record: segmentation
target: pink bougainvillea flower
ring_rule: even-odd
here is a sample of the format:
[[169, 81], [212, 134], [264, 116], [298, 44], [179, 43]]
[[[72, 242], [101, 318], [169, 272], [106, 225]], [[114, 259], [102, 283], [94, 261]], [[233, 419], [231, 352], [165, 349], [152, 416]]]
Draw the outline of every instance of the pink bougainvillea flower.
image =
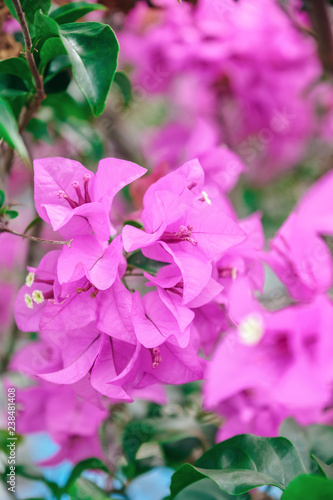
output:
[[79, 236], [72, 242], [70, 247], [65, 246], [60, 254], [58, 264], [58, 277], [60, 284], [78, 281], [85, 276], [93, 286], [99, 290], [105, 290], [111, 286], [114, 282], [118, 272], [118, 268], [122, 259], [122, 252], [123, 248], [121, 236], [117, 237], [109, 244], [100, 240], [94, 236]]
[[85, 277], [77, 281], [64, 286], [60, 286], [57, 276], [57, 268], [61, 251], [51, 251], [43, 257], [37, 269], [29, 267], [25, 285], [19, 290], [14, 307], [14, 314], [17, 325], [23, 331], [36, 331], [41, 330], [62, 332], [85, 326], [96, 318], [96, 291]]
[[255, 401], [264, 400], [268, 413], [282, 407], [279, 419], [275, 419], [278, 424], [287, 416], [314, 415], [323, 410], [330, 400], [333, 372], [330, 361], [333, 351], [333, 341], [330, 331], [333, 318], [333, 307], [331, 302], [326, 296], [318, 296], [312, 304], [290, 307], [271, 313], [264, 311], [248, 294], [249, 285], [245, 286], [243, 282], [233, 289], [237, 329], [226, 334], [221, 341], [206, 372], [205, 399], [205, 406], [210, 409], [218, 407], [222, 414], [224, 401], [229, 409], [233, 398], [239, 398], [241, 394], [254, 393]]
[[76, 236], [82, 236], [94, 234], [101, 239], [107, 241], [116, 231], [111, 227], [109, 214], [114, 196], [126, 185], [143, 175], [147, 170], [133, 163], [115, 158], [108, 158], [100, 161], [96, 175], [91, 172], [76, 161], [64, 158], [45, 158], [34, 161], [35, 181], [35, 204], [38, 213], [43, 220], [48, 223], [65, 238], [71, 239]]
[[253, 289], [263, 291], [264, 281], [265, 278], [263, 265], [261, 261], [261, 253], [265, 242], [263, 230], [261, 222], [261, 214], [256, 213], [245, 219], [239, 221], [239, 226], [243, 229], [247, 236], [244, 241], [226, 251], [224, 255], [216, 264], [218, 275], [218, 280], [224, 288], [222, 293], [221, 300], [224, 303], [228, 303], [228, 298], [229, 292], [234, 283], [238, 278], [245, 277], [252, 283]]
[[244, 240], [245, 236], [243, 231], [229, 216], [214, 208], [208, 195], [203, 189], [204, 178], [202, 169], [199, 162], [189, 162], [179, 169], [156, 182], [148, 190], [144, 199], [144, 209], [142, 213], [142, 220], [146, 231], [130, 226], [125, 226], [122, 233], [125, 251], [132, 251], [142, 247], [143, 254], [153, 259], [177, 265], [182, 275], [184, 287], [184, 303], [194, 299], [208, 283], [212, 272], [211, 261], [222, 256], [226, 250]]
[[291, 214], [287, 220], [274, 238], [270, 243], [270, 252], [267, 254], [262, 254], [264, 258], [287, 288], [289, 293], [294, 299], [302, 301], [311, 301], [319, 293], [325, 292], [332, 286], [333, 273], [332, 260], [330, 252], [326, 244], [318, 234], [311, 227], [311, 220], [296, 212]]
[[49, 299], [54, 299], [54, 286], [57, 276], [57, 262], [61, 251], [51, 251], [42, 258], [37, 269], [29, 267], [25, 285], [20, 290], [16, 298], [14, 312], [16, 322], [19, 329], [23, 331], [38, 331], [41, 317]]
[[16, 393], [19, 406], [18, 431], [21, 433], [48, 432], [52, 440], [59, 445], [59, 451], [52, 457], [39, 464], [43, 466], [51, 466], [67, 460], [75, 464], [82, 460], [95, 456], [101, 458], [103, 454], [98, 434], [98, 429], [108, 413], [106, 408], [96, 406], [76, 394], [73, 387], [56, 385], [41, 381], [36, 385], [23, 389], [17, 389]]

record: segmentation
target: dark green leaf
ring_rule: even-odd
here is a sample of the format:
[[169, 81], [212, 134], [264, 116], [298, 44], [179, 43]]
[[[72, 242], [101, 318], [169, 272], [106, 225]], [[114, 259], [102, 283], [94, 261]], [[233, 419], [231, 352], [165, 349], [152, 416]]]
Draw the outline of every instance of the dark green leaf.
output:
[[130, 81], [125, 73], [116, 71], [118, 72], [115, 73], [114, 82], [116, 83], [120, 90], [123, 96], [125, 105], [126, 106], [128, 105], [131, 99], [132, 93], [132, 89]]
[[71, 23], [76, 21], [82, 17], [93, 11], [100, 10], [105, 10], [106, 8], [104, 5], [87, 3], [88, 2], [74, 2], [62, 6], [54, 10], [50, 13], [50, 17], [57, 21], [58, 24]]
[[14, 75], [24, 80], [29, 88], [34, 89], [34, 83], [30, 69], [28, 64], [26, 60], [22, 58], [14, 57], [4, 60], [0, 61], [0, 73], [5, 73]]
[[35, 27], [34, 23], [35, 19], [35, 13], [40, 10], [41, 10], [43, 14], [47, 14], [50, 8], [51, 4], [51, 0], [21, 0], [22, 9], [23, 9], [28, 26], [31, 37], [34, 38], [35, 34]]
[[2, 89], [0, 92], [0, 96], [6, 100], [10, 106], [17, 121], [23, 107], [26, 103], [29, 95], [29, 92], [23, 90], [7, 89]]
[[44, 80], [44, 86], [46, 94], [54, 93], [58, 94], [66, 90], [71, 80], [71, 71], [68, 70], [71, 66], [69, 59], [67, 55], [60, 55], [53, 59], [49, 65], [47, 72], [47, 75]]
[[124, 226], [129, 225], [135, 227], [139, 229], [143, 229], [143, 225], [140, 223], [134, 220], [129, 220], [124, 222]]
[[49, 106], [53, 109], [56, 116], [59, 120], [67, 122], [70, 116], [72, 119], [73, 117], [79, 120], [88, 120], [91, 115], [91, 111], [89, 105], [85, 102], [81, 103], [75, 100], [68, 93], [64, 92], [58, 95], [48, 95], [46, 99], [43, 101], [42, 106]]
[[6, 210], [6, 216], [10, 218], [10, 219], [14, 219], [14, 218], [18, 217], [19, 213], [17, 211], [11, 210]]
[[50, 136], [47, 128], [47, 124], [43, 121], [39, 119], [35, 118], [32, 118], [29, 122], [26, 128], [28, 132], [30, 132], [34, 138], [34, 139], [39, 140], [41, 140], [50, 144], [52, 144], [52, 139]]
[[85, 23], [71, 23], [60, 26], [60, 35], [67, 52], [72, 65], [74, 79], [90, 105], [95, 116], [99, 115], [104, 111], [106, 99], [116, 70], [118, 53], [119, 48], [117, 40], [110, 26], [99, 23], [91, 22]]
[[14, 7], [12, 0], [5, 0], [5, 3], [9, 10], [11, 14], [14, 18], [18, 20], [18, 19], [15, 8]]
[[109, 470], [107, 467], [100, 459], [96, 458], [91, 458], [82, 461], [77, 464], [73, 469], [70, 475], [66, 485], [66, 489], [70, 488], [71, 485], [79, 478], [83, 471], [90, 470], [101, 470], [109, 474]]
[[108, 495], [95, 484], [85, 478], [80, 478], [70, 485], [68, 492], [71, 498], [77, 500], [110, 500], [110, 496]]
[[18, 128], [17, 122], [14, 115], [12, 110], [7, 101], [0, 97], [0, 135], [9, 145], [17, 150], [23, 160], [27, 165], [31, 166], [31, 160], [27, 151], [24, 143], [19, 133]]
[[239, 435], [214, 446], [195, 462], [195, 466], [185, 464], [173, 475], [171, 486], [171, 499], [187, 486], [195, 482], [208, 477], [215, 481], [222, 490], [232, 495], [239, 495], [261, 485], [272, 485], [284, 490], [294, 477], [307, 471], [296, 448], [286, 438], [267, 438], [250, 435]]
[[40, 60], [39, 69], [41, 73], [45, 73], [44, 72], [49, 62], [58, 56], [65, 55], [67, 54], [66, 50], [60, 38], [61, 37], [55, 37], [48, 38], [43, 44], [39, 52], [40, 56]]
[[329, 465], [328, 465], [313, 454], [312, 455], [313, 460], [317, 463], [317, 464], [319, 468], [328, 479], [333, 479], [333, 464]]
[[313, 425], [305, 427], [300, 426], [294, 419], [288, 419], [282, 423], [280, 430], [280, 435], [289, 439], [295, 445], [299, 452], [307, 469], [315, 473], [318, 470], [315, 463], [311, 459], [311, 453], [313, 454], [325, 463], [333, 463], [333, 428], [328, 426], [320, 425]]
[[137, 453], [142, 444], [151, 440], [155, 436], [156, 429], [152, 421], [141, 421], [139, 422], [135, 421], [131, 421], [125, 428], [122, 435], [122, 446], [125, 457], [129, 463], [133, 463], [135, 461]]
[[292, 481], [282, 496], [281, 500], [331, 500], [333, 497], [333, 482], [323, 478], [315, 476], [300, 475]]
[[246, 493], [246, 494], [238, 496], [232, 496], [224, 492], [219, 488], [215, 482], [209, 479], [203, 479], [189, 486], [182, 491], [177, 495], [176, 494], [175, 500], [250, 500], [250, 496]]
[[35, 37], [34, 46], [41, 50], [42, 45], [50, 38], [59, 37], [59, 27], [57, 23], [53, 19], [48, 16], [43, 14], [42, 10], [37, 10], [35, 14], [34, 22], [35, 26]]
[[132, 253], [127, 259], [127, 263], [131, 266], [135, 268], [142, 269], [142, 270], [155, 275], [158, 271], [160, 269], [168, 264], [161, 262], [150, 259], [146, 257], [142, 254], [141, 249]]
[[2, 207], [5, 200], [5, 196], [4, 191], [0, 190], [0, 208]]

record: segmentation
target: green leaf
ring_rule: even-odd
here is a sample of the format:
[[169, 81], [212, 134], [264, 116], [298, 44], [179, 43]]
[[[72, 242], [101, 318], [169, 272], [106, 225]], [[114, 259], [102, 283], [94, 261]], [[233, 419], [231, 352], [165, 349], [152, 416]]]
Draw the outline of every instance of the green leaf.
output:
[[15, 8], [14, 7], [12, 0], [5, 0], [5, 3], [9, 10], [12, 16], [17, 20], [19, 20], [18, 19]]
[[155, 275], [157, 274], [158, 270], [168, 264], [150, 259], [146, 257], [142, 254], [141, 249], [132, 253], [127, 259], [127, 263], [131, 266], [135, 268], [142, 269], [142, 270]]
[[135, 461], [137, 452], [143, 443], [151, 440], [155, 436], [156, 429], [152, 421], [148, 421], [131, 421], [125, 428], [122, 435], [122, 446], [125, 457], [129, 463], [133, 463]]
[[[0, 429], [0, 449], [5, 452], [6, 456], [9, 452], [9, 448], [7, 446], [9, 441], [8, 440], [10, 437], [7, 429]], [[16, 442], [17, 447], [22, 441], [23, 440], [23, 436], [19, 434], [15, 434]]]
[[67, 55], [60, 55], [53, 59], [50, 63], [47, 70], [47, 75], [44, 80], [44, 86], [46, 94], [54, 93], [58, 94], [66, 90], [71, 80], [71, 71], [68, 70], [71, 66], [69, 59]]
[[118, 72], [115, 73], [114, 82], [116, 83], [120, 90], [123, 96], [125, 106], [127, 106], [130, 102], [132, 95], [132, 88], [131, 83], [129, 79], [125, 73], [116, 71]]
[[11, 219], [13, 219], [17, 217], [18, 217], [19, 213], [17, 211], [11, 210], [6, 210], [5, 215]]
[[5, 196], [4, 191], [0, 190], [0, 208], [2, 207], [5, 200]]
[[89, 106], [86, 101], [82, 103], [78, 102], [71, 96], [66, 92], [62, 92], [61, 94], [55, 95], [52, 94], [47, 96], [47, 98], [42, 102], [42, 106], [48, 106], [52, 108], [57, 118], [62, 121], [68, 122], [69, 118], [75, 118], [79, 120], [87, 121], [91, 116], [91, 110]]
[[110, 500], [110, 496], [102, 490], [95, 484], [85, 478], [78, 478], [70, 487], [68, 491], [71, 498], [77, 500]]
[[172, 477], [171, 490], [171, 499], [188, 485], [207, 477], [215, 481], [221, 489], [231, 495], [239, 495], [259, 486], [270, 485], [285, 489], [291, 480], [298, 475], [307, 472], [303, 462], [296, 448], [285, 438], [267, 438], [251, 435], [239, 435], [214, 446], [195, 462], [194, 466], [187, 464], [183, 465]]
[[116, 37], [110, 26], [99, 23], [91, 22], [85, 23], [71, 23], [60, 26], [60, 35], [67, 52], [72, 65], [74, 79], [90, 105], [94, 115], [98, 116], [104, 111], [106, 99], [116, 70], [119, 47]]
[[22, 58], [14, 57], [4, 60], [0, 61], [0, 73], [12, 74], [24, 80], [29, 88], [34, 89], [34, 83], [32, 75], [28, 64], [26, 60]]
[[21, 0], [22, 9], [25, 15], [31, 37], [34, 38], [35, 34], [35, 23], [34, 25], [35, 17], [35, 13], [40, 10], [47, 15], [51, 5], [51, 0]]
[[329, 465], [328, 465], [313, 454], [312, 453], [312, 458], [314, 459], [317, 464], [319, 468], [325, 476], [329, 479], [333, 479], [333, 464]]
[[69, 489], [72, 484], [79, 478], [83, 471], [90, 470], [101, 470], [109, 474], [109, 470], [107, 467], [100, 459], [96, 458], [89, 458], [78, 463], [73, 469], [70, 475], [66, 485], [66, 489]]
[[43, 121], [39, 119], [35, 118], [32, 118], [29, 122], [26, 128], [27, 131], [32, 134], [33, 138], [37, 140], [41, 140], [50, 144], [52, 144], [52, 138], [51, 138], [47, 128], [47, 124]]
[[37, 10], [34, 17], [35, 33], [34, 48], [39, 51], [40, 51], [43, 44], [50, 38], [55, 37], [59, 37], [59, 27], [57, 23], [53, 19], [48, 16], [43, 14], [42, 10]]
[[58, 24], [71, 23], [76, 21], [82, 17], [93, 11], [100, 10], [106, 10], [106, 6], [99, 4], [93, 4], [85, 2], [74, 2], [69, 4], [64, 5], [54, 10], [50, 13], [50, 17], [54, 19]]
[[39, 71], [43, 74], [49, 62], [58, 56], [65, 55], [67, 54], [66, 50], [60, 38], [61, 37], [51, 37], [46, 40], [43, 44], [39, 52], [40, 56]]
[[0, 97], [0, 136], [12, 147], [16, 149], [23, 160], [27, 165], [31, 167], [31, 160], [27, 151], [24, 143], [22, 138], [19, 133], [18, 128], [17, 122], [14, 115], [12, 110], [8, 103], [4, 99]]
[[9, 89], [0, 89], [0, 97], [3, 97], [7, 101], [11, 108], [17, 121], [23, 107], [26, 103], [29, 96], [29, 92], [23, 90]]
[[36, 216], [28, 225], [25, 229], [23, 233], [25, 234], [36, 225], [42, 222], [42, 219], [38, 216]]
[[127, 220], [129, 221], [125, 221], [123, 225], [125, 226], [128, 225], [135, 227], [139, 229], [143, 229], [144, 228], [142, 224], [134, 220]]
[[323, 478], [316, 476], [301, 475], [294, 479], [290, 484], [283, 494], [281, 500], [331, 500], [333, 497], [333, 482]]
[[222, 492], [215, 482], [209, 479], [203, 479], [189, 486], [176, 495], [175, 500], [250, 500], [250, 496], [246, 493], [246, 494], [238, 496], [232, 496], [224, 492]]
[[320, 425], [313, 425], [305, 427], [301, 426], [293, 419], [287, 419], [281, 426], [279, 434], [289, 439], [295, 445], [298, 450], [307, 469], [312, 472], [316, 472], [318, 470], [316, 464], [311, 459], [311, 454], [313, 454], [325, 463], [333, 463], [333, 428], [328, 426]]

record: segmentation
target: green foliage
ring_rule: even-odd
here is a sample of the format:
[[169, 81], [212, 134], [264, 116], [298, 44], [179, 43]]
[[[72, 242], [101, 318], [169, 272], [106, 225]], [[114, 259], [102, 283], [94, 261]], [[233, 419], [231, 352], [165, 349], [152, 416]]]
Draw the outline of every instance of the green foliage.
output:
[[76, 2], [64, 5], [54, 10], [50, 13], [50, 17], [56, 20], [58, 24], [72, 23], [91, 12], [98, 10], [104, 10], [107, 8], [103, 5], [99, 4], [93, 4], [85, 2]]
[[3, 205], [5, 200], [5, 196], [4, 191], [0, 190], [0, 209]]
[[90, 470], [100, 470], [108, 473], [109, 471], [107, 467], [100, 459], [96, 458], [91, 458], [82, 461], [75, 465], [70, 475], [65, 487], [65, 490], [68, 491], [81, 475], [83, 471]]
[[89, 103], [95, 116], [99, 115], [104, 111], [106, 99], [116, 70], [119, 47], [117, 40], [110, 26], [99, 23], [74, 23], [62, 25], [60, 29], [60, 35], [67, 52], [72, 65], [73, 73], [77, 84]]
[[237, 495], [242, 494], [256, 487], [264, 485], [272, 485], [284, 490], [291, 480], [300, 474], [308, 472], [297, 450], [290, 441], [283, 437], [273, 438], [266, 438], [250, 435], [239, 435], [214, 446], [192, 465], [186, 463], [173, 475], [171, 487], [171, 498], [175, 497], [183, 488], [202, 479], [207, 478], [213, 479], [221, 489], [231, 495]]
[[159, 269], [160, 269], [166, 265], [166, 263], [160, 262], [150, 259], [146, 257], [142, 254], [141, 249], [132, 253], [127, 259], [127, 263], [134, 268], [140, 269], [151, 274], [156, 275]]
[[[44, 15], [39, 10], [35, 17], [35, 24], [39, 26], [36, 35], [41, 54], [40, 67], [44, 71], [50, 60], [50, 51], [55, 57], [67, 53], [72, 68], [74, 79], [91, 107], [94, 116], [98, 116], [104, 111], [106, 99], [116, 70], [119, 47], [116, 37], [110, 26], [94, 22], [57, 24], [55, 20]], [[47, 49], [43, 50], [43, 44], [48, 41]], [[56, 41], [51, 40], [56, 37]]]
[[176, 495], [175, 500], [250, 500], [250, 495], [248, 494], [234, 496], [228, 494], [224, 492], [219, 488], [215, 482], [209, 479], [203, 479], [189, 486]]
[[125, 73], [116, 71], [118, 72], [115, 73], [114, 81], [117, 85], [121, 92], [124, 99], [124, 103], [127, 107], [130, 102], [132, 95], [132, 87], [130, 81]]
[[32, 89], [34, 84], [31, 72], [28, 64], [26, 60], [20, 57], [13, 57], [8, 59], [0, 61], [0, 74], [10, 74], [15, 76], [25, 81], [28, 89]]
[[328, 426], [318, 425], [313, 425], [305, 427], [300, 426], [294, 419], [286, 419], [283, 423], [280, 429], [280, 436], [284, 436], [290, 440], [298, 450], [307, 469], [314, 473], [318, 473], [318, 468], [315, 461], [311, 460], [311, 455], [314, 455], [322, 461], [327, 464], [333, 463], [333, 428]]
[[283, 494], [281, 500], [303, 500], [307, 499], [316, 500], [329, 500], [333, 498], [333, 481], [329, 481], [317, 476], [311, 476], [301, 475], [294, 479]]
[[70, 487], [67, 491], [71, 499], [80, 500], [110, 500], [110, 496], [108, 495], [95, 484], [85, 478], [78, 478]]
[[28, 166], [31, 166], [31, 160], [22, 138], [19, 133], [18, 129], [18, 125], [12, 109], [6, 100], [0, 97], [0, 136], [12, 147], [16, 149], [23, 160]]
[[47, 124], [43, 121], [39, 119], [35, 118], [32, 118], [28, 124], [26, 130], [31, 133], [35, 140], [41, 140], [50, 144], [52, 144], [52, 140], [47, 128]]

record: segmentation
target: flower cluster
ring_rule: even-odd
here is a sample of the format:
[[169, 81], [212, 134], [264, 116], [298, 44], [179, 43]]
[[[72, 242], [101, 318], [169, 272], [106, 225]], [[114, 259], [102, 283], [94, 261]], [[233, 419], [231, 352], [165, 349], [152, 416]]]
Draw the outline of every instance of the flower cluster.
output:
[[[246, 248], [253, 245], [247, 241], [246, 226], [238, 223], [225, 199], [221, 197], [211, 198], [206, 190], [204, 172], [198, 161], [194, 159], [150, 186], [144, 197], [141, 219], [120, 225], [110, 222], [110, 211], [115, 196], [124, 187], [144, 174], [146, 170], [133, 163], [112, 158], [102, 160], [95, 175], [76, 161], [60, 158], [48, 158], [35, 161], [35, 205], [40, 217], [68, 242], [62, 248], [45, 253], [37, 268], [29, 267], [25, 285], [19, 291], [15, 305], [15, 319], [21, 331], [38, 332], [38, 341], [31, 342], [18, 351], [12, 362], [12, 368], [38, 379], [40, 386], [29, 389], [28, 395], [37, 391], [50, 401], [45, 408], [46, 415], [36, 424], [38, 428], [48, 422], [49, 409], [59, 397], [72, 398], [76, 413], [80, 415], [86, 411], [86, 406], [98, 402], [99, 408], [91, 428], [75, 429], [76, 445], [73, 452], [77, 460], [81, 448], [78, 436], [85, 437], [103, 416], [103, 395], [111, 402], [130, 402], [136, 397], [148, 398], [161, 402], [163, 398], [159, 384], [180, 384], [202, 378], [205, 361], [198, 354], [202, 347], [208, 353], [220, 333], [221, 321], [226, 322], [226, 315], [214, 301], [224, 291], [219, 279], [219, 271], [225, 280], [234, 277], [229, 261], [234, 257], [241, 259]], [[58, 456], [63, 458], [71, 435], [60, 438], [55, 429], [55, 439], [62, 447]], [[19, 419], [25, 430], [32, 429], [27, 415]], [[74, 405], [75, 397], [84, 398], [87, 402]], [[257, 219], [249, 222], [249, 228], [258, 223]], [[53, 384], [59, 384], [60, 388], [56, 393]]]
[[[206, 409], [216, 409], [227, 419], [219, 435], [220, 440], [238, 433], [249, 432], [262, 435], [276, 435], [283, 420], [292, 416], [302, 424], [330, 422], [332, 417], [333, 399], [332, 387], [333, 379], [332, 363], [333, 349], [332, 327], [333, 323], [333, 304], [329, 293], [332, 286], [332, 260], [328, 237], [333, 234], [332, 215], [333, 211], [332, 202], [333, 176], [330, 172], [312, 186], [272, 240], [268, 251], [261, 252], [260, 258], [271, 267], [285, 287], [285, 292], [269, 292], [264, 301], [259, 301], [257, 294], [260, 289], [260, 275], [255, 272], [254, 261], [248, 261], [247, 273], [235, 281], [229, 297], [229, 313], [235, 325], [226, 332], [216, 349], [205, 374], [204, 400]], [[281, 308], [281, 298], [290, 305]]]
[[299, 26], [307, 27], [307, 18], [301, 15], [298, 8], [300, 2], [293, 2], [294, 25], [276, 1], [267, 0], [240, 0], [198, 0], [195, 6], [188, 4], [180, 5], [172, 0], [160, 0], [156, 4], [159, 8], [152, 9], [140, 2], [126, 19], [124, 29], [119, 34], [122, 50], [121, 55], [124, 67], [133, 66], [132, 77], [139, 97], [153, 94], [164, 97], [167, 110], [167, 120], [163, 125], [145, 134], [143, 150], [153, 167], [164, 161], [173, 169], [184, 161], [198, 156], [209, 179], [224, 191], [228, 190], [238, 172], [232, 159], [220, 170], [224, 153], [222, 143], [237, 152], [249, 168], [247, 173], [258, 182], [263, 182], [280, 172], [296, 165], [306, 154], [308, 141], [317, 134], [322, 138], [328, 126], [325, 118], [319, 118], [317, 111], [319, 107], [324, 111], [330, 108], [331, 90], [322, 86], [320, 95], [314, 85], [322, 75], [314, 40], [300, 31]]

